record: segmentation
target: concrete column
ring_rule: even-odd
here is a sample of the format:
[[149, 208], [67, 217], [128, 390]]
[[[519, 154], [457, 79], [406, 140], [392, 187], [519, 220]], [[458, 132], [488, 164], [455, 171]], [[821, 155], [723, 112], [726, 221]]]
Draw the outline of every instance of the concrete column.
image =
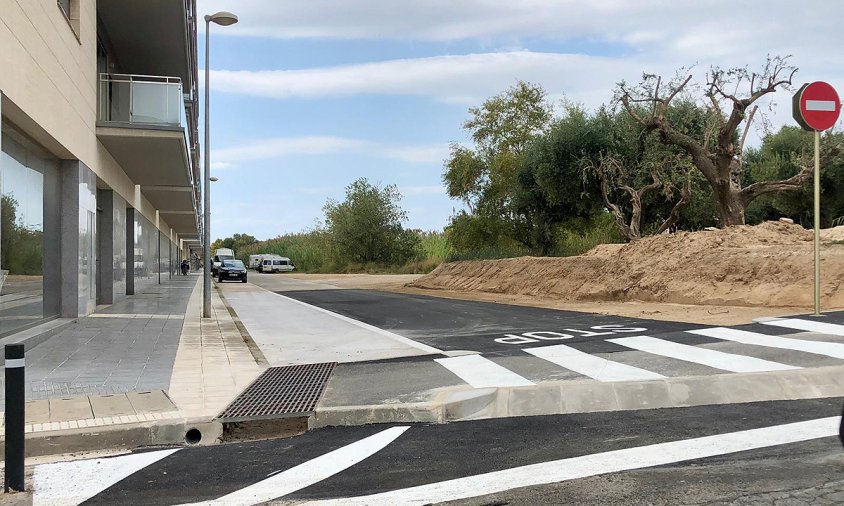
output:
[[134, 243], [136, 211], [135, 209], [127, 207], [126, 212], [126, 295], [133, 295], [135, 292], [134, 276], [135, 254], [135, 243]]
[[97, 189], [98, 215], [99, 219], [98, 226], [98, 257], [97, 288], [97, 304], [112, 304], [114, 300], [114, 285], [113, 281], [114, 275], [114, 203], [113, 190]]
[[[79, 228], [80, 162], [76, 160], [63, 160], [60, 167], [61, 191], [61, 204], [60, 233], [59, 237], [61, 256], [61, 280], [60, 313], [62, 317], [75, 318], [79, 316], [79, 250], [80, 234]], [[51, 249], [45, 242], [45, 253]]]

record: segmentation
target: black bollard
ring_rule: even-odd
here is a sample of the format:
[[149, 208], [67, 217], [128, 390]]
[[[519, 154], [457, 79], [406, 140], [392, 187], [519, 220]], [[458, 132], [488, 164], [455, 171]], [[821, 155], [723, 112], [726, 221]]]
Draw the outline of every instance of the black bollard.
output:
[[5, 345], [5, 478], [4, 490], [7, 494], [11, 490], [21, 492], [25, 490], [24, 468], [25, 464], [25, 364], [24, 359], [25, 349], [23, 344]]
[[844, 406], [842, 409], [842, 418], [840, 423], [839, 432], [839, 437], [842, 443], [843, 446], [844, 444]]

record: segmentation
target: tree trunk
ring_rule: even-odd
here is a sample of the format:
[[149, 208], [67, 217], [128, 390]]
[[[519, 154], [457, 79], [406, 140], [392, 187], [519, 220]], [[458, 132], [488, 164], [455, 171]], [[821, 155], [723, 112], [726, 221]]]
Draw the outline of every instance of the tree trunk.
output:
[[714, 187], [713, 196], [719, 224], [721, 228], [745, 224], [745, 205], [741, 195], [741, 191], [733, 187], [729, 182], [725, 182], [725, 184]]

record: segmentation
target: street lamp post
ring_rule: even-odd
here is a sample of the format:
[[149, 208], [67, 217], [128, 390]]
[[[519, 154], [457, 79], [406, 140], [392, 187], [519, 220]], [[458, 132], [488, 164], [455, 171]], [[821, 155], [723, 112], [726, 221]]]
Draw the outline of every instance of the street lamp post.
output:
[[205, 145], [204, 164], [204, 203], [203, 207], [204, 221], [203, 261], [204, 265], [203, 271], [203, 302], [202, 317], [210, 318], [211, 294], [211, 280], [210, 271], [211, 267], [210, 244], [210, 184], [211, 180], [210, 173], [210, 146], [209, 117], [210, 111], [209, 107], [210, 97], [209, 81], [210, 65], [210, 22], [223, 26], [230, 26], [238, 21], [237, 16], [229, 12], [222, 11], [204, 17], [206, 23], [205, 32], [205, 105], [204, 140]]

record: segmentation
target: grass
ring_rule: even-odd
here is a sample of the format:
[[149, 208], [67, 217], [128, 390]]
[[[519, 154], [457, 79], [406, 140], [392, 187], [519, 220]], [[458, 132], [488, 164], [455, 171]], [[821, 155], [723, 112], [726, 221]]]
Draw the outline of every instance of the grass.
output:
[[[299, 272], [312, 273], [373, 273], [422, 274], [430, 272], [443, 262], [462, 260], [500, 259], [537, 254], [522, 245], [516, 243], [473, 249], [469, 251], [457, 251], [449, 242], [442, 231], [418, 231], [420, 239], [419, 253], [405, 265], [355, 264], [338, 256], [329, 235], [325, 230], [318, 229], [294, 234], [288, 234], [247, 246], [236, 252], [237, 256], [246, 263], [250, 254], [275, 254], [290, 258]], [[568, 256], [579, 255], [600, 244], [623, 242], [610, 216], [605, 215], [585, 223], [574, 224], [558, 229], [555, 234], [555, 246], [552, 256]]]

